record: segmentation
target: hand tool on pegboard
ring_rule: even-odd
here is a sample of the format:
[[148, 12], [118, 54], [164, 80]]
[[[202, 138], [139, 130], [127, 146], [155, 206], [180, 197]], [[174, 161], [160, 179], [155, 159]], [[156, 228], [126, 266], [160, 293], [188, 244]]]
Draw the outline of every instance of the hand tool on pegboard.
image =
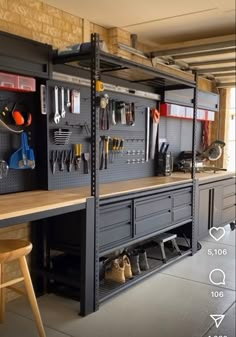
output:
[[109, 128], [109, 97], [107, 94], [103, 94], [105, 95], [98, 97], [99, 102], [100, 114], [100, 129], [103, 130], [108, 130]]
[[109, 146], [108, 144], [109, 148], [109, 163], [112, 163], [113, 149], [113, 138], [109, 137]]
[[81, 163], [82, 148], [82, 144], [74, 144], [74, 148], [75, 162], [75, 169], [78, 170], [80, 169]]
[[119, 151], [121, 154], [121, 156], [123, 156], [124, 146], [124, 139], [122, 138], [121, 140], [120, 138]]
[[64, 118], [65, 118], [66, 112], [65, 107], [64, 92], [64, 87], [61, 87], [61, 117]]
[[146, 117], [145, 115], [146, 119], [146, 126], [145, 130], [146, 128], [145, 141], [145, 161], [148, 162], [149, 158], [149, 148], [150, 132], [150, 107], [147, 107], [146, 110]]
[[104, 143], [104, 136], [101, 136], [99, 140], [99, 170], [102, 170], [104, 165], [105, 152]]
[[73, 165], [74, 161], [74, 150], [70, 149], [72, 150], [69, 150], [67, 161], [68, 164], [67, 169], [68, 167], [68, 172], [71, 172], [72, 170]]
[[59, 97], [58, 88], [56, 85], [54, 88], [54, 121], [57, 125], [60, 121], [61, 115], [60, 116], [59, 109]]
[[16, 169], [34, 169], [35, 167], [35, 158], [33, 149], [29, 147], [28, 141], [28, 137], [26, 132], [21, 133], [21, 144], [20, 148], [11, 155], [9, 162], [9, 168]]
[[7, 177], [8, 172], [9, 168], [7, 162], [4, 160], [0, 160], [0, 179]]
[[53, 150], [52, 152], [51, 150], [51, 160], [52, 174], [55, 174], [56, 170], [56, 167], [58, 159], [58, 152], [57, 150]]
[[70, 90], [71, 89], [67, 88], [67, 103], [66, 104], [67, 108], [70, 108], [71, 107], [70, 94]]
[[89, 164], [90, 154], [88, 153], [83, 153], [84, 167], [84, 174], [88, 174], [89, 172]]
[[115, 100], [111, 99], [113, 100], [110, 100], [109, 105], [109, 110], [111, 117], [111, 123], [112, 125], [116, 125], [116, 117], [115, 104]]
[[59, 165], [59, 169], [60, 171], [64, 171], [66, 162], [67, 156], [66, 150], [62, 150], [60, 153]]
[[160, 114], [157, 108], [152, 108], [151, 111], [151, 133], [150, 150], [150, 159], [154, 159], [155, 157], [156, 151], [156, 147], [158, 131], [159, 124], [160, 118]]
[[109, 138], [111, 137], [104, 137], [104, 141], [105, 155], [105, 167], [103, 168], [107, 169], [108, 168], [108, 164], [109, 148]]

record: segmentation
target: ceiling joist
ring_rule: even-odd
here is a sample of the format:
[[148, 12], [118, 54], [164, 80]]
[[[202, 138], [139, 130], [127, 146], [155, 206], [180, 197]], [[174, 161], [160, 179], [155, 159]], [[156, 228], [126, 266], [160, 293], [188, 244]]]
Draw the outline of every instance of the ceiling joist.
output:
[[198, 52], [192, 53], [188, 53], [179, 55], [171, 56], [176, 60], [180, 59], [195, 58], [211, 56], [223, 55], [227, 54], [236, 53], [236, 48], [231, 48], [233, 49], [225, 49], [210, 51]]
[[225, 76], [226, 74], [227, 76], [227, 72], [231, 72], [236, 70], [235, 66], [230, 66], [232, 67], [222, 67], [212, 68], [200, 69], [196, 69], [197, 73], [200, 74], [213, 73], [213, 74], [217, 72], [221, 72], [222, 74], [222, 72], [226, 73]]
[[235, 59], [225, 59], [223, 60], [217, 60], [203, 61], [188, 63], [189, 66], [192, 67], [205, 66], [210, 65], [223, 64], [230, 63], [234, 63], [235, 61]]
[[230, 77], [236, 77], [236, 72], [228, 72], [226, 73], [212, 73], [212, 76], [213, 74], [215, 78], [222, 77], [227, 77], [225, 76]]
[[195, 53], [201, 51], [201, 52], [206, 51], [211, 51], [216, 50], [214, 51], [221, 50], [235, 50], [235, 38], [232, 38], [231, 40], [220, 42], [208, 43], [199, 45], [195, 45], [186, 47], [182, 47], [171, 49], [158, 50], [158, 51], [151, 52], [151, 56], [153, 57], [158, 56], [173, 56], [187, 54]]

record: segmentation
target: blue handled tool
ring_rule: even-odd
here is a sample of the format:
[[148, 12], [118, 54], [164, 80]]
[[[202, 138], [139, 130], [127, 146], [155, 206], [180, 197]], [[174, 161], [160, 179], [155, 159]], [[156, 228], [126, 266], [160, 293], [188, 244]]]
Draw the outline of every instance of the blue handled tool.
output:
[[29, 147], [27, 134], [28, 133], [24, 132], [21, 135], [21, 147], [11, 155], [9, 162], [9, 168], [16, 169], [34, 169], [35, 167], [35, 158], [33, 149]]

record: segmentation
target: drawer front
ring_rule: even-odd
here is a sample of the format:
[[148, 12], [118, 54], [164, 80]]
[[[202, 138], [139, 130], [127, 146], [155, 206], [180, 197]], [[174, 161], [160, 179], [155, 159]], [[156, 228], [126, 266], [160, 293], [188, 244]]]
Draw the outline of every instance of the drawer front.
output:
[[172, 220], [171, 217], [171, 211], [167, 212], [166, 212], [149, 217], [147, 217], [144, 219], [136, 221], [135, 226], [135, 233], [137, 236], [145, 234], [148, 234], [162, 229], [171, 225]]
[[189, 205], [185, 205], [187, 206], [177, 208], [173, 210], [173, 219], [174, 223], [181, 221], [188, 220], [186, 219], [191, 219], [192, 213], [192, 207]]
[[119, 243], [119, 242], [126, 241], [130, 238], [131, 238], [132, 231], [131, 224], [125, 223], [127, 224], [125, 224], [118, 226], [118, 225], [114, 227], [110, 228], [104, 229], [101, 231], [100, 232], [100, 248], [102, 249], [106, 247], [107, 246], [112, 247]]
[[232, 184], [228, 185], [229, 186], [224, 186], [224, 196], [231, 195], [235, 195], [236, 193], [236, 189], [235, 180], [233, 180]]
[[225, 197], [223, 200], [223, 208], [227, 208], [231, 206], [235, 205], [236, 197], [235, 195], [233, 195], [231, 196]]
[[107, 227], [117, 225], [123, 223], [131, 222], [131, 201], [126, 201], [128, 202], [122, 202], [105, 206], [101, 206], [100, 209], [100, 227], [101, 229]]
[[152, 215], [153, 214], [171, 209], [171, 197], [170, 195], [166, 195], [164, 196], [152, 198], [146, 198], [143, 200], [137, 201], [135, 204], [135, 219], [137, 219]]
[[173, 203], [174, 207], [178, 207], [179, 206], [189, 204], [189, 206], [192, 202], [192, 196], [191, 189], [190, 189], [176, 193], [174, 193], [174, 199]]
[[223, 210], [222, 218], [223, 224], [225, 224], [235, 220], [236, 208], [235, 206], [232, 206], [228, 208]]

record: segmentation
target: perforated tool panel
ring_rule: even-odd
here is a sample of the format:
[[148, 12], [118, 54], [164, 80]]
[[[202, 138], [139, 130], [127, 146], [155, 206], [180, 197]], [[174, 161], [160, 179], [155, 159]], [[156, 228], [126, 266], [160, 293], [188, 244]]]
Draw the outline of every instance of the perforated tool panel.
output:
[[[108, 169], [99, 170], [100, 176], [100, 182], [107, 182], [132, 179], [142, 177], [150, 176], [154, 175], [154, 166], [152, 160], [145, 164], [140, 161], [145, 158], [145, 110], [147, 106], [155, 106], [157, 102], [141, 98], [108, 92], [109, 98], [119, 101], [123, 101], [127, 103], [135, 103], [135, 126], [120, 125], [122, 124], [110, 125], [110, 130], [100, 130], [100, 136], [106, 136], [124, 138], [124, 149], [122, 153], [114, 153], [113, 157], [110, 155], [108, 163]], [[67, 153], [73, 148], [73, 144], [82, 143], [83, 148], [82, 152], [90, 152], [90, 135], [85, 127], [77, 126], [86, 124], [90, 127], [90, 88], [81, 86], [80, 87], [54, 81], [50, 81], [49, 86], [49, 97], [53, 97], [53, 88], [56, 84], [59, 88], [59, 93], [61, 87], [79, 90], [81, 99], [80, 114], [71, 113], [68, 108], [64, 119], [61, 118], [59, 124], [55, 124], [52, 120], [54, 109], [54, 103], [52, 98], [49, 102], [51, 113], [48, 117], [49, 119], [49, 157], [51, 158], [52, 150], [56, 150], [60, 152], [67, 149]], [[84, 162], [82, 159], [80, 171], [76, 171], [74, 164], [71, 172], [69, 172], [66, 164], [64, 171], [60, 171], [58, 162], [55, 174], [52, 174], [52, 162], [48, 164], [49, 178], [48, 189], [56, 189], [86, 185], [90, 183], [90, 174], [84, 174]], [[53, 137], [53, 132], [60, 128], [72, 131], [68, 145], [55, 145]], [[113, 162], [109, 163], [113, 158]]]
[[[8, 169], [8, 175], [0, 180], [0, 194], [8, 193], [31, 190], [36, 188], [37, 182], [36, 176], [37, 174], [37, 170], [25, 169], [18, 170], [14, 169]], [[10, 108], [13, 101], [22, 101], [27, 102], [27, 106], [31, 112], [33, 109], [33, 102], [34, 98], [33, 94], [25, 93], [18, 93], [7, 91], [0, 91], [0, 107], [1, 119], [5, 121], [8, 125], [17, 130], [21, 129], [21, 127], [16, 127], [13, 122], [9, 114], [5, 116], [2, 115], [2, 110], [3, 112], [5, 106], [9, 105]], [[21, 141], [20, 143], [21, 135], [11, 132], [7, 130], [0, 124], [0, 160], [5, 160], [9, 165], [10, 156], [20, 147]], [[34, 133], [32, 127], [24, 128], [28, 135], [29, 145], [33, 146], [35, 141], [34, 137]]]

